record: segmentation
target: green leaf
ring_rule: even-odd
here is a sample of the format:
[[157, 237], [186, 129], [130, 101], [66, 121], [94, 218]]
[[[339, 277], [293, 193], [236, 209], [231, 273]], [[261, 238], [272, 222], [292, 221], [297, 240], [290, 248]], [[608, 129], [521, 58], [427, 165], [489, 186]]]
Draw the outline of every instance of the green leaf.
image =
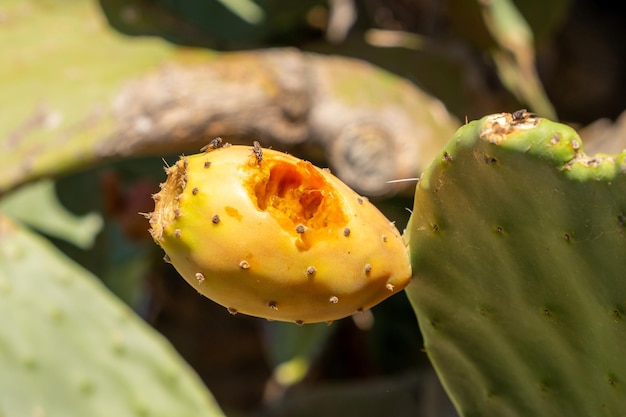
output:
[[320, 353], [335, 328], [325, 323], [315, 323], [304, 326], [297, 326], [292, 323], [280, 322], [271, 322], [264, 325], [266, 344], [271, 365], [274, 367], [273, 378], [282, 386], [287, 387], [300, 382], [307, 374], [313, 362]]
[[265, 17], [264, 11], [254, 2], [250, 0], [217, 0], [236, 15], [237, 15], [243, 20], [251, 24], [258, 24], [262, 22]]
[[93, 276], [67, 258], [48, 242], [0, 216], [0, 316], [4, 318], [0, 333], [0, 415], [8, 417], [34, 416], [63, 417], [68, 415], [98, 417], [172, 416], [224, 416], [198, 377], [167, 342], [106, 290]]
[[59, 201], [55, 192], [55, 186], [53, 180], [45, 179], [34, 183], [28, 184], [0, 200], [0, 212], [8, 216], [34, 228], [50, 236], [62, 239], [84, 249], [91, 247], [98, 232], [102, 229], [103, 223], [102, 217], [96, 213], [90, 213], [83, 216], [77, 216], [68, 211]]

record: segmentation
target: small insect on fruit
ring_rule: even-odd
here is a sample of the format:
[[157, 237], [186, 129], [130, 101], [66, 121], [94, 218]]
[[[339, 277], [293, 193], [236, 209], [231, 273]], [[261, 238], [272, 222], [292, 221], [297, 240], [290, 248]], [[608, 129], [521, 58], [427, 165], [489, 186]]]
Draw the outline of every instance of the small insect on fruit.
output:
[[263, 161], [263, 151], [261, 146], [259, 142], [258, 141], [254, 141], [253, 144], [253, 151], [259, 164]]
[[304, 323], [333, 321], [369, 308], [403, 289], [410, 282], [411, 272], [408, 250], [400, 233], [374, 206], [328, 172], [298, 158], [270, 149], [263, 149], [256, 141], [253, 146], [230, 146], [215, 140], [199, 154], [184, 157], [167, 170], [168, 176], [155, 200], [155, 210], [150, 215], [151, 235], [166, 253], [169, 261], [190, 284], [205, 296], [235, 312], [276, 320]]
[[521, 109], [511, 113], [512, 123], [515, 124], [526, 122], [529, 118], [534, 117], [534, 114], [529, 112], [525, 109]]
[[202, 152], [208, 152], [211, 150], [217, 149], [223, 147], [224, 145], [223, 139], [219, 137], [218, 137], [214, 139], [209, 143], [199, 150]]

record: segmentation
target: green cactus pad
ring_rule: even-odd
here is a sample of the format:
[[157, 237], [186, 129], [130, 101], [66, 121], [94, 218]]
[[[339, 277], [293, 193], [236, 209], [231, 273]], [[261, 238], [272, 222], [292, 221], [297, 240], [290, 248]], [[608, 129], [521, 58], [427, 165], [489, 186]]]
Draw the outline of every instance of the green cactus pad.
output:
[[626, 405], [626, 154], [588, 156], [583, 153], [581, 140], [572, 128], [521, 112], [488, 116], [461, 128], [421, 178], [415, 197], [415, 207], [407, 229], [415, 278], [406, 290], [417, 314], [427, 352], [461, 416], [624, 416]]
[[102, 417], [210, 416], [223, 417], [222, 412], [196, 375], [167, 342], [118, 301], [88, 273], [66, 258], [47, 242], [0, 216], [0, 345], [0, 417], [40, 416], [51, 417], [79, 416]]

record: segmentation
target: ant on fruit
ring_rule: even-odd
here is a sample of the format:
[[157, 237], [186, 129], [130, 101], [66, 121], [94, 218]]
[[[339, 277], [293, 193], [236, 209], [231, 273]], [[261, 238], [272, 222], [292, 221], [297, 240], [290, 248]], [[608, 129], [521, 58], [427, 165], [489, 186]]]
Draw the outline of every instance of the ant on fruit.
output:
[[262, 162], [263, 158], [263, 153], [262, 148], [259, 142], [257, 141], [253, 141], [253, 152], [256, 157], [257, 161], [260, 164]]
[[527, 109], [522, 109], [512, 112], [511, 114], [512, 122], [513, 124], [522, 123], [526, 121], [528, 119], [535, 116], [535, 114], [527, 111]]
[[207, 152], [211, 150], [214, 150], [225, 146], [221, 137], [218, 137], [212, 140], [211, 141], [211, 142], [199, 150], [202, 152]]

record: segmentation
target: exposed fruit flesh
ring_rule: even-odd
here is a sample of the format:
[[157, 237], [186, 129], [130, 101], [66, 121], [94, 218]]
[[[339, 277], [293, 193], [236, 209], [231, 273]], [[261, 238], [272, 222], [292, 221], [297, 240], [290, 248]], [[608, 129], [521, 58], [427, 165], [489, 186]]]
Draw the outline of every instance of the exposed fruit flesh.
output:
[[[315, 229], [340, 226], [346, 223], [346, 217], [338, 205], [334, 190], [321, 174], [316, 171], [311, 163], [306, 161], [300, 161], [294, 165], [279, 161], [268, 161], [264, 167], [264, 171], [269, 171], [268, 181], [257, 181], [253, 188], [257, 206], [261, 210], [270, 212], [285, 226], [303, 224], [309, 228]], [[286, 218], [292, 223], [287, 223]]]
[[285, 230], [295, 234], [304, 234], [297, 229], [307, 230], [306, 236], [301, 236], [297, 243], [299, 249], [305, 250], [309, 248], [314, 239], [318, 239], [346, 224], [348, 219], [343, 211], [342, 200], [337, 196], [337, 192], [309, 161], [299, 161], [294, 164], [280, 160], [266, 159], [259, 168], [253, 172], [246, 184], [252, 199], [258, 209], [269, 213], [281, 226]]

